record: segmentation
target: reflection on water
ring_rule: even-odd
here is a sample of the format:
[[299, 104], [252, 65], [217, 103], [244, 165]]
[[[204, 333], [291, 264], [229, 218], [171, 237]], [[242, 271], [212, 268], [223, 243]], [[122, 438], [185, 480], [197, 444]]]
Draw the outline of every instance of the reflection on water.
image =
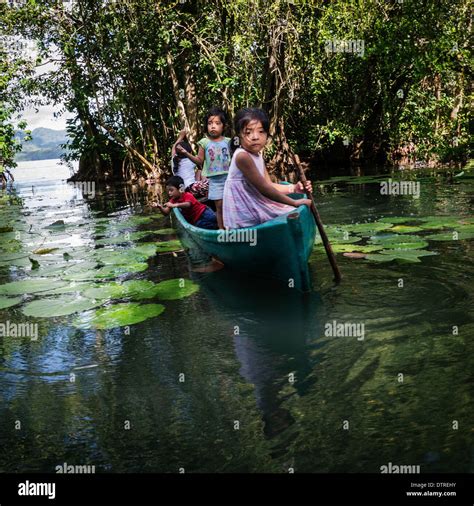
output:
[[[474, 471], [473, 424], [473, 348], [472, 291], [468, 283], [473, 274], [472, 241], [437, 243], [438, 256], [424, 258], [420, 264], [374, 264], [337, 257], [345, 277], [341, 286], [333, 287], [330, 268], [323, 253], [315, 253], [310, 260], [316, 292], [304, 295], [257, 280], [242, 278], [225, 270], [203, 273], [193, 272], [185, 253], [158, 255], [140, 277], [155, 281], [183, 276], [199, 283], [201, 290], [190, 298], [169, 302], [163, 315], [131, 327], [129, 334], [122, 328], [105, 331], [83, 331], [71, 327], [69, 318], [39, 319], [40, 337], [36, 342], [23, 338], [0, 337], [0, 471], [53, 471], [59, 463], [96, 465], [96, 472], [176, 472], [183, 467], [188, 472], [286, 472], [289, 466], [304, 472], [377, 472], [388, 463], [421, 466], [421, 471]], [[28, 229], [56, 219], [85, 224], [76, 240], [85, 246], [94, 243], [94, 221], [100, 216], [145, 212], [150, 190], [137, 187], [97, 188], [93, 199], [54, 178], [51, 165], [18, 178], [16, 192], [25, 199], [21, 217]], [[381, 197], [375, 185], [341, 185], [337, 190], [325, 187], [316, 195], [325, 223], [360, 222], [387, 216], [473, 213], [469, 184], [434, 180], [424, 181], [420, 199]], [[365, 324], [365, 338], [325, 336], [325, 325], [335, 320]], [[0, 321], [22, 321], [18, 306], [0, 311]], [[13, 279], [19, 273], [18, 266], [0, 268], [0, 284]]]

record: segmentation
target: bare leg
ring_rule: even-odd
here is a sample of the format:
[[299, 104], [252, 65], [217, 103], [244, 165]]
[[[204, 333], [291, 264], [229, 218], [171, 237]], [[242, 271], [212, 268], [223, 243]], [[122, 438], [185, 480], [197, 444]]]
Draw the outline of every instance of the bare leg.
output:
[[214, 201], [216, 208], [216, 214], [218, 226], [219, 229], [224, 229], [223, 218], [223, 201], [221, 198], [220, 200], [216, 200]]

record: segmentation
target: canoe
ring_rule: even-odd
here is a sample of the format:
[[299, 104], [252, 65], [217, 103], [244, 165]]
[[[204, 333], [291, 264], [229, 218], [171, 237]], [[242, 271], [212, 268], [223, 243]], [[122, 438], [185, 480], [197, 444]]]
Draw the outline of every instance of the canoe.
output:
[[[173, 207], [173, 212], [177, 222], [180, 238], [185, 248], [190, 250], [197, 248], [208, 255], [218, 259], [229, 269], [247, 274], [253, 277], [276, 279], [285, 286], [305, 292], [311, 290], [311, 284], [308, 266], [308, 260], [314, 244], [316, 229], [315, 221], [308, 206], [300, 206], [274, 219], [254, 227], [238, 229], [218, 230], [208, 230], [196, 227], [187, 222], [179, 209]], [[288, 194], [292, 198], [297, 199], [305, 197], [301, 194]]]

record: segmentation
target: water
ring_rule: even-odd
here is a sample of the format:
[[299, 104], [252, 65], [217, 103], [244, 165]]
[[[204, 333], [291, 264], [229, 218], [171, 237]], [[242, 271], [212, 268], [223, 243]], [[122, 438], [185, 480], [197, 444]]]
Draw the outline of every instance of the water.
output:
[[[379, 472], [383, 464], [420, 465], [422, 472], [474, 472], [473, 419], [474, 328], [472, 315], [472, 240], [429, 243], [438, 256], [423, 257], [420, 263], [374, 263], [337, 256], [345, 281], [334, 288], [329, 264], [320, 250], [310, 257], [314, 292], [304, 296], [254, 280], [245, 280], [224, 270], [212, 273], [191, 273], [185, 253], [159, 255], [140, 277], [156, 281], [179, 277], [191, 278], [200, 285], [200, 291], [188, 298], [168, 302], [162, 315], [130, 327], [129, 334], [123, 328], [83, 331], [71, 326], [69, 317], [38, 319], [41, 337], [37, 340], [0, 336], [0, 470], [5, 472], [52, 471], [61, 464], [95, 465], [96, 472], [205, 472], [287, 472], [291, 466], [298, 472]], [[34, 230], [57, 219], [85, 226], [83, 232], [68, 236], [76, 247], [89, 247], [94, 241], [90, 231], [98, 217], [151, 212], [145, 203], [154, 193], [136, 186], [97, 189], [93, 198], [64, 182], [69, 172], [56, 167], [54, 161], [24, 162], [16, 171], [16, 194], [24, 200], [23, 221]], [[378, 183], [321, 186], [315, 196], [325, 224], [373, 221], [388, 216], [472, 215], [472, 184], [467, 180], [425, 175], [421, 179], [421, 198], [380, 196]], [[326, 336], [326, 324], [335, 321], [365, 324], [365, 338]], [[0, 267], [0, 284], [21, 278], [21, 267]], [[0, 321], [22, 321], [21, 305], [0, 311]], [[159, 227], [170, 226], [164, 217]]]

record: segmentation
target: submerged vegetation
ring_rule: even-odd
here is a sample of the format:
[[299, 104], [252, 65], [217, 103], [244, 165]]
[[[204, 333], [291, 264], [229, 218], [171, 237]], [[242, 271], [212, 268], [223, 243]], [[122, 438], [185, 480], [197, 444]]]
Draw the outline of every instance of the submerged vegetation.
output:
[[[74, 115], [67, 128], [70, 137], [67, 158], [80, 160], [77, 179], [98, 181], [163, 176], [167, 169], [170, 147], [179, 129], [186, 126], [194, 143], [202, 133], [201, 117], [208, 106], [220, 104], [232, 116], [241, 106], [261, 106], [270, 114], [273, 142], [268, 155], [279, 178], [288, 174], [289, 154], [292, 149], [321, 164], [362, 163], [378, 162], [407, 165], [416, 163], [463, 162], [467, 157], [471, 71], [469, 42], [472, 30], [468, 0], [441, 0], [437, 2], [394, 1], [332, 1], [240, 0], [155, 2], [150, 0], [58, 2], [54, 0], [26, 0], [0, 3], [0, 25], [4, 38], [0, 64], [4, 71], [0, 85], [0, 138], [3, 162], [11, 166], [15, 149], [12, 124], [14, 114], [28, 103], [49, 102], [62, 105]], [[35, 41], [37, 61], [31, 61], [17, 46], [21, 40]], [[42, 64], [40, 75], [32, 73], [36, 64]], [[43, 65], [51, 60], [55, 64], [50, 71]]]

